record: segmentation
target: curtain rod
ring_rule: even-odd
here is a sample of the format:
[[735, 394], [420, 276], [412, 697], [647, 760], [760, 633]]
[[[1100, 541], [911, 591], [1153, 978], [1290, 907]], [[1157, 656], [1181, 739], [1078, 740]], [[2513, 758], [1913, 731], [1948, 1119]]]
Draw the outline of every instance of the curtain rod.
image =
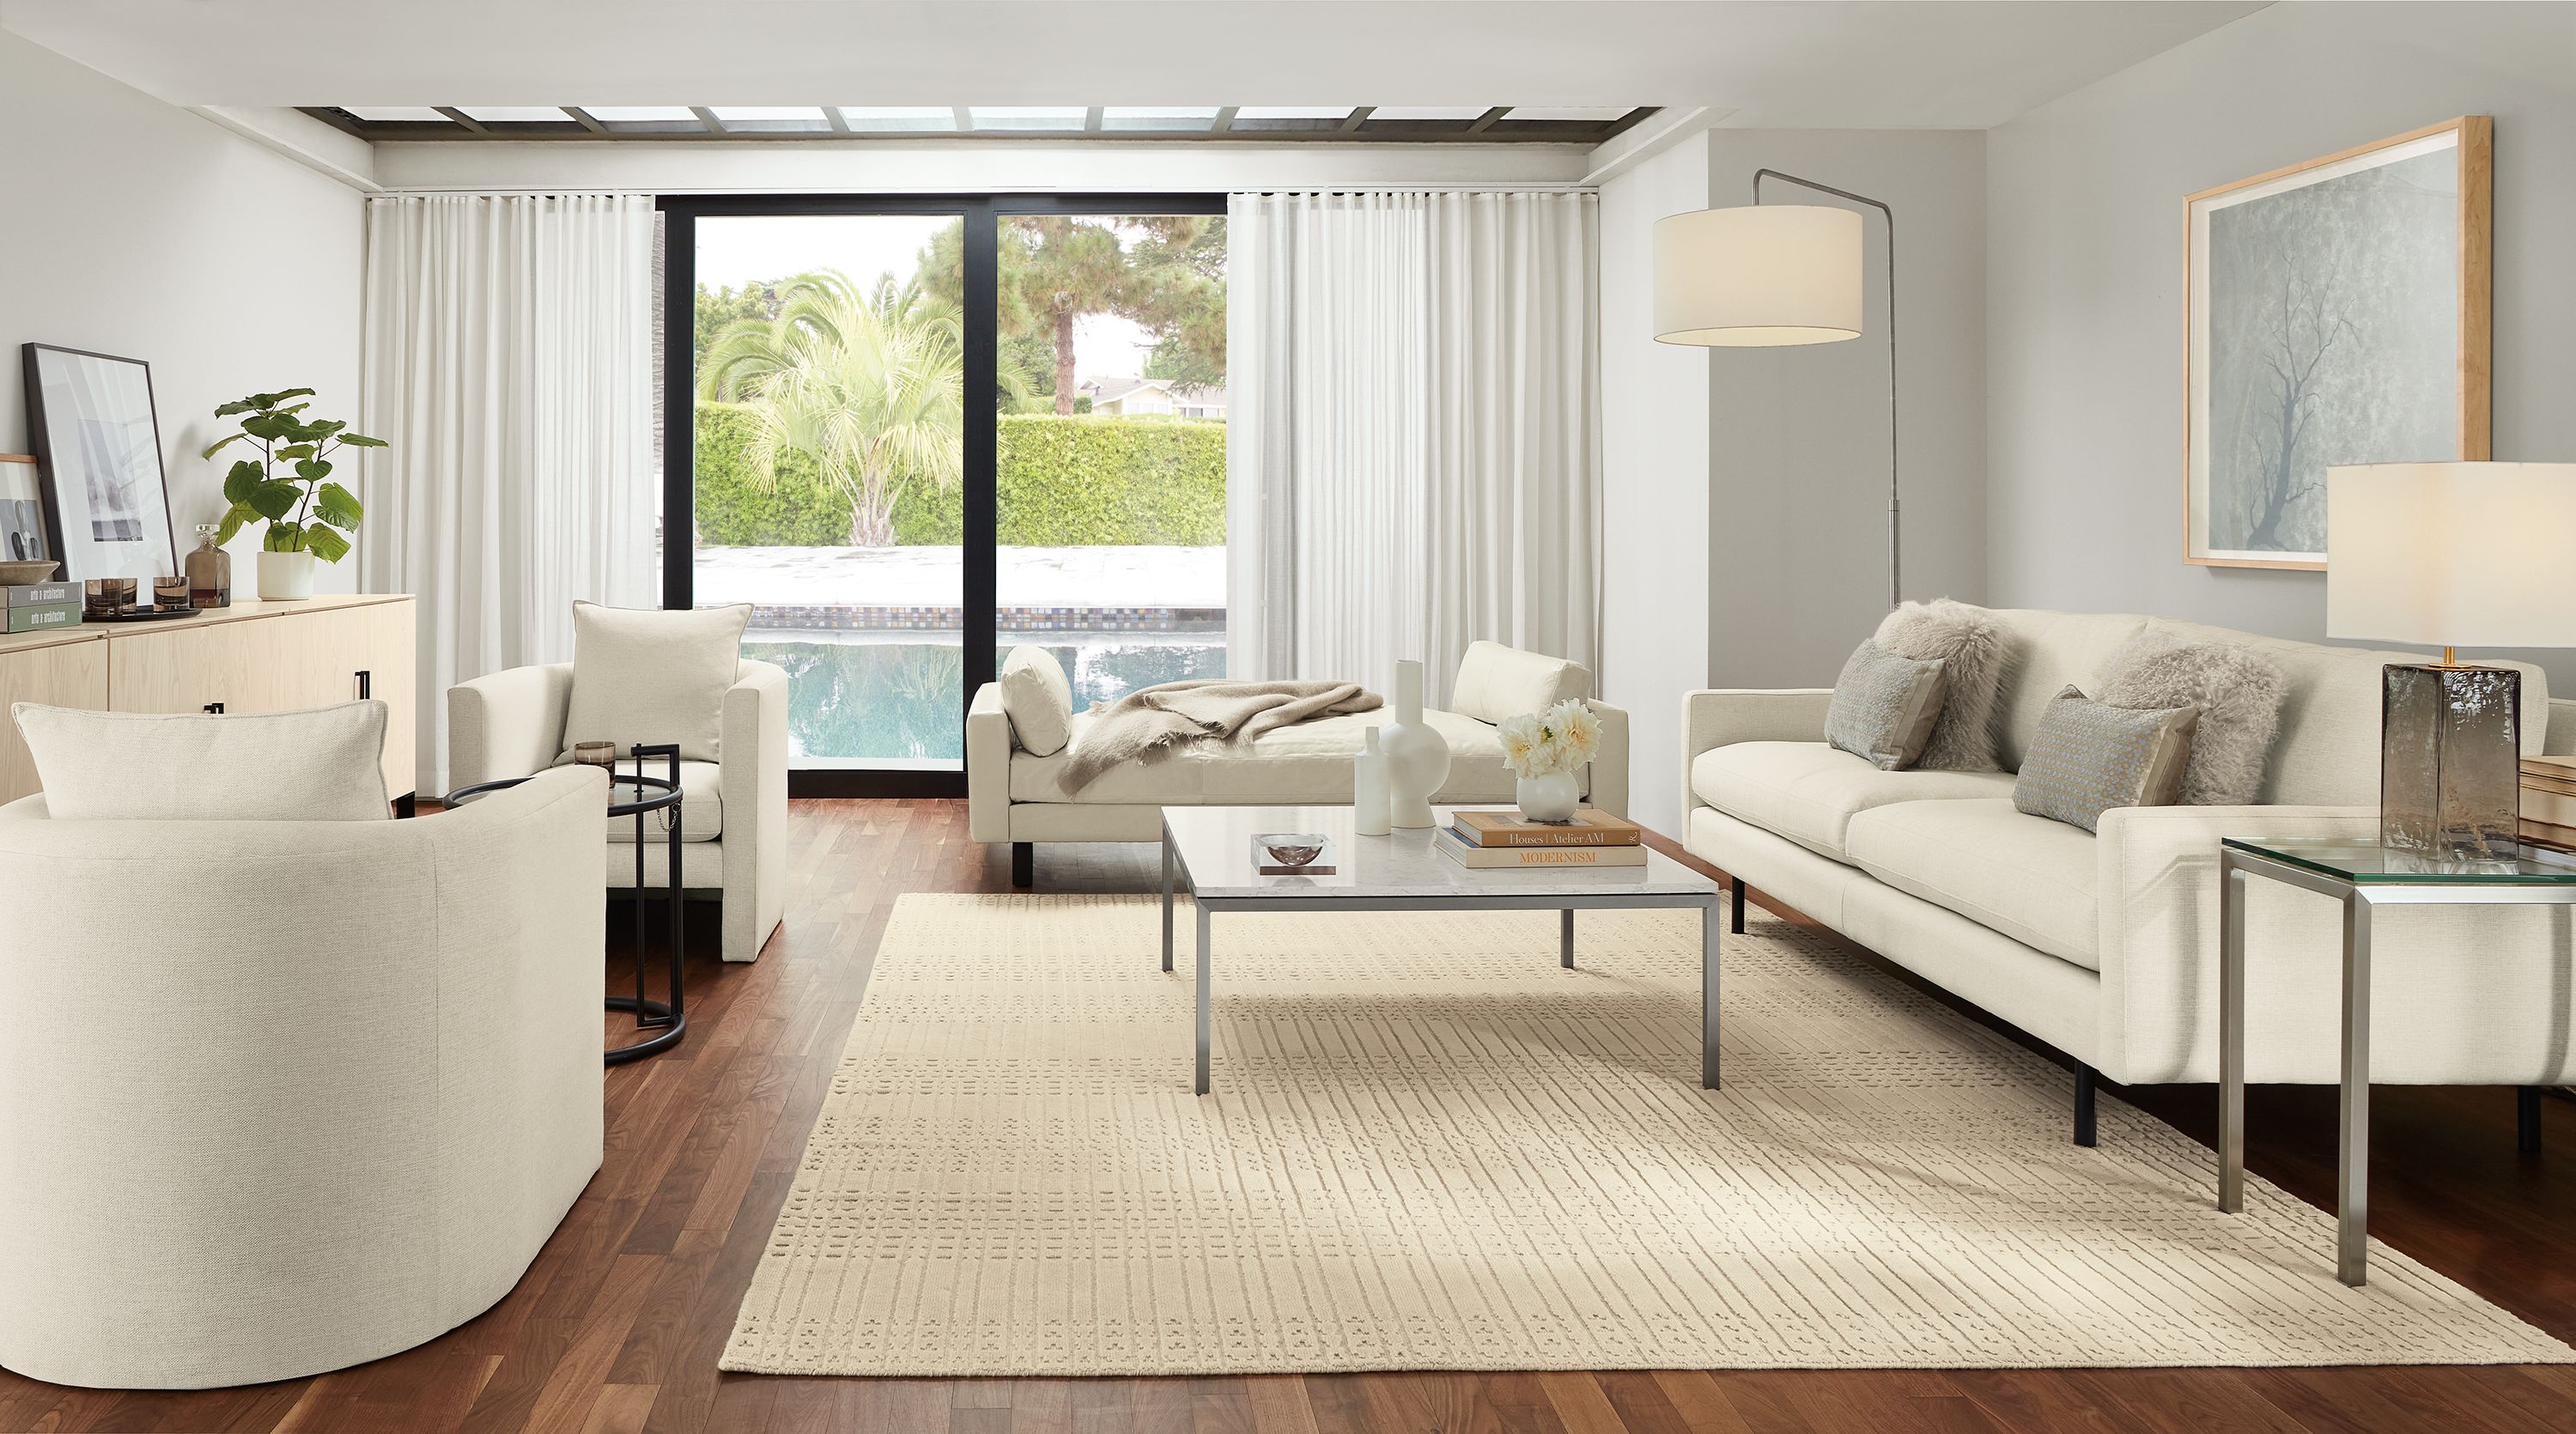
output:
[[[762, 185], [733, 187], [695, 186], [596, 189], [571, 187], [406, 186], [385, 188], [370, 197], [638, 197], [747, 194], [830, 195], [936, 198], [1090, 193], [1090, 187], [1062, 186], [981, 187], [972, 189], [856, 189], [832, 187], [790, 188]], [[1402, 193], [1598, 193], [1599, 185], [1568, 182], [1523, 182], [1258, 186], [1179, 190], [1169, 192], [1277, 195]]]

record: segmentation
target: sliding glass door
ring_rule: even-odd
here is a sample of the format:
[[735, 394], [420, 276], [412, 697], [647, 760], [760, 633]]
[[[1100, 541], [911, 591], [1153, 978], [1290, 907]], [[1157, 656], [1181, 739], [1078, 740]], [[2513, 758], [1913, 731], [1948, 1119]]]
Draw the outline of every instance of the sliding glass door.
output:
[[666, 606], [753, 605], [744, 652], [788, 671], [794, 788], [813, 794], [962, 794], [964, 707], [1011, 642], [1035, 641], [1056, 649], [1082, 705], [1174, 678], [1224, 672], [1224, 220], [1219, 196], [1131, 198], [666, 197], [664, 576]]

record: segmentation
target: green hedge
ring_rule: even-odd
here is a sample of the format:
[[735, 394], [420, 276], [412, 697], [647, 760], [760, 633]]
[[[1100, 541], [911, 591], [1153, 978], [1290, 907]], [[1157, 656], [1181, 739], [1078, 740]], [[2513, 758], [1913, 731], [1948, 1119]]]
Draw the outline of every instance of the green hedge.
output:
[[[1225, 425], [1218, 422], [1147, 418], [1005, 415], [999, 418], [1000, 542], [1010, 546], [1223, 545], [1225, 529]], [[811, 459], [793, 453], [781, 458], [774, 486], [765, 490], [752, 482], [742, 454], [750, 435], [751, 416], [739, 406], [702, 403], [696, 407], [696, 513], [699, 541], [711, 545], [838, 546], [848, 542], [849, 504], [817, 476]], [[958, 492], [932, 493], [916, 483], [898, 500], [894, 518], [899, 545], [951, 545], [962, 538], [962, 505]]]

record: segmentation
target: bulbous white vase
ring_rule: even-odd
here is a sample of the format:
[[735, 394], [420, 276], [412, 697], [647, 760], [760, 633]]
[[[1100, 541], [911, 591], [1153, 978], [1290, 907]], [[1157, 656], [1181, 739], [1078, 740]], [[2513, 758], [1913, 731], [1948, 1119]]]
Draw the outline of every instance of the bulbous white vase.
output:
[[1548, 822], [1565, 822], [1571, 819], [1578, 808], [1580, 793], [1578, 780], [1571, 771], [1555, 771], [1532, 777], [1519, 778], [1516, 783], [1516, 800], [1523, 815], [1533, 821]]
[[1448, 779], [1452, 757], [1445, 739], [1423, 719], [1423, 664], [1414, 660], [1399, 660], [1396, 665], [1397, 722], [1382, 729], [1380, 747], [1385, 759], [1390, 824], [1397, 828], [1430, 828], [1437, 822], [1429, 800]]

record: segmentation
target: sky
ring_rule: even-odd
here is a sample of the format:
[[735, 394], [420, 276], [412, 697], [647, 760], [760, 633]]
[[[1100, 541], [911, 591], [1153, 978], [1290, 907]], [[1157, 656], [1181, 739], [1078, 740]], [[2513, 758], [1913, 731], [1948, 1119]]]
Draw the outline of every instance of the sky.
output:
[[[835, 268], [864, 284], [885, 273], [910, 278], [932, 237], [955, 218], [935, 215], [838, 215], [810, 216], [699, 217], [696, 224], [696, 278], [711, 289], [775, 280], [816, 268]], [[1131, 377], [1140, 373], [1152, 344], [1146, 329], [1110, 314], [1079, 318], [1074, 339], [1079, 377]]]

